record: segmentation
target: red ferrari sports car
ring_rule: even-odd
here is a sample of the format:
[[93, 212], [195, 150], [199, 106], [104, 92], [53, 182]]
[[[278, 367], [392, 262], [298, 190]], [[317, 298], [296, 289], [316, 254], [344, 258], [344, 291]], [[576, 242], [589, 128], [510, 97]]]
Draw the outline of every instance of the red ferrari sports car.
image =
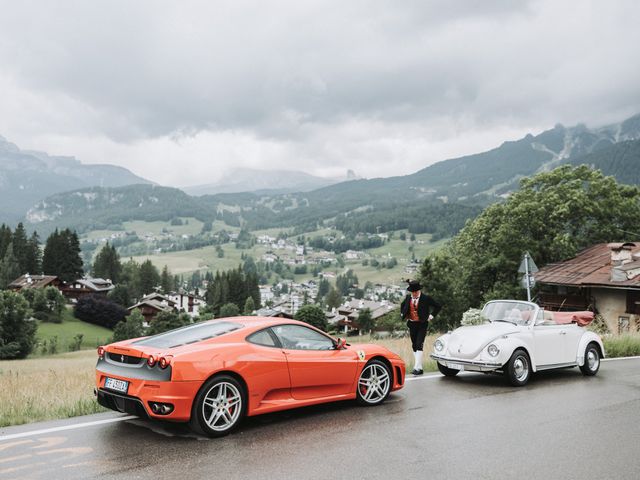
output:
[[225, 435], [232, 431], [244, 417], [286, 409], [354, 398], [363, 405], [381, 404], [391, 391], [403, 388], [406, 366], [399, 356], [381, 346], [372, 344], [352, 346], [341, 339], [336, 340], [306, 323], [279, 318], [237, 317], [202, 322], [154, 336], [118, 342], [99, 348], [96, 370], [96, 393], [98, 402], [107, 408], [140, 416], [190, 423], [195, 430], [213, 437]]

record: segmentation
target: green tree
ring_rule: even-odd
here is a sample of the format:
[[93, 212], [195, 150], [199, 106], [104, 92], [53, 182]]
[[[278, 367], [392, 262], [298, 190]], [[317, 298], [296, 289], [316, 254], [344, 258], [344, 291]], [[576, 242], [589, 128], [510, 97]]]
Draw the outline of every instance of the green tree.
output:
[[521, 188], [502, 203], [489, 206], [475, 220], [468, 223], [461, 231], [442, 251], [427, 258], [421, 269], [422, 282], [434, 297], [443, 303], [444, 307], [437, 321], [448, 326], [458, 325], [463, 312], [472, 307], [478, 307], [487, 300], [498, 298], [524, 298], [525, 292], [519, 285], [518, 267], [524, 252], [528, 250], [539, 266], [573, 257], [580, 250], [597, 243], [627, 240], [631, 232], [640, 232], [640, 191], [638, 187], [618, 184], [613, 177], [608, 177], [586, 166], [575, 167], [565, 165], [521, 181]]
[[146, 295], [151, 293], [155, 291], [156, 287], [158, 287], [160, 283], [160, 275], [157, 269], [150, 260], [146, 260], [139, 266], [139, 286], [141, 295]]
[[191, 323], [191, 318], [186, 314], [178, 314], [177, 312], [169, 311], [163, 311], [158, 314], [150, 323], [149, 329], [146, 333], [149, 335], [154, 335], [178, 328], [185, 326]]
[[71, 282], [83, 276], [83, 264], [79, 241], [77, 234], [68, 229], [60, 231], [56, 229], [47, 239], [44, 250], [42, 263], [44, 273], [48, 275], [54, 275], [66, 282]]
[[132, 303], [131, 298], [129, 292], [129, 288], [125, 285], [121, 284], [117, 285], [109, 292], [108, 297], [111, 301], [118, 304], [123, 307], [128, 308]]
[[308, 304], [301, 307], [296, 313], [294, 317], [296, 319], [305, 322], [322, 330], [326, 331], [328, 325], [325, 312], [319, 305], [312, 304]]
[[251, 296], [248, 296], [246, 300], [244, 306], [244, 315], [249, 315], [247, 316], [253, 315], [255, 310], [256, 310], [255, 306], [255, 302]]
[[115, 247], [107, 242], [96, 256], [92, 270], [93, 276], [111, 280], [114, 284], [119, 283], [122, 271], [122, 266], [119, 255]]
[[42, 273], [42, 252], [40, 246], [40, 240], [37, 232], [33, 232], [27, 243], [25, 258], [25, 262], [23, 266], [23, 272], [37, 275]]
[[28, 314], [29, 306], [27, 301], [19, 294], [12, 292], [6, 292], [0, 291], [0, 359], [18, 359], [27, 357], [32, 351], [35, 344], [35, 337], [37, 328], [36, 323], [28, 318]]
[[328, 308], [338, 308], [342, 303], [342, 297], [340, 293], [334, 288], [332, 286], [326, 296], [326, 303]]
[[369, 332], [375, 327], [375, 323], [372, 317], [371, 311], [369, 308], [365, 308], [360, 310], [357, 318], [357, 323], [360, 331], [365, 332], [363, 333]]
[[20, 222], [17, 226], [13, 234], [12, 240], [13, 250], [15, 256], [18, 262], [19, 266], [20, 275], [29, 272], [24, 268], [26, 268], [28, 252], [28, 241], [26, 231], [22, 222]]
[[4, 256], [0, 263], [0, 289], [6, 289], [9, 284], [18, 278], [21, 274], [20, 266], [17, 258], [14, 253], [13, 244], [9, 243]]
[[113, 341], [115, 342], [140, 337], [144, 335], [144, 325], [143, 327], [144, 318], [139, 309], [134, 309], [125, 319], [117, 324], [114, 329]]
[[166, 294], [170, 293], [173, 289], [174, 282], [170, 272], [167, 265], [165, 265], [160, 276], [160, 285], [163, 293]]
[[9, 227], [3, 223], [0, 227], [0, 259], [4, 258], [5, 254], [6, 254], [6, 250], [9, 244], [12, 243], [13, 235], [10, 227]]
[[221, 307], [219, 313], [218, 318], [235, 317], [240, 315], [240, 310], [236, 304], [234, 303], [227, 303]]

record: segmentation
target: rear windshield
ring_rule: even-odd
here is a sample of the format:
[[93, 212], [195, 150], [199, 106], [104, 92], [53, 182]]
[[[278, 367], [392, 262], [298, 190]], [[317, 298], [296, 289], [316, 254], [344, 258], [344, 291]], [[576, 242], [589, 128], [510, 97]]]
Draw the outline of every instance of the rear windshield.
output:
[[149, 346], [159, 348], [171, 348], [194, 343], [219, 336], [234, 331], [243, 327], [243, 325], [237, 323], [222, 321], [216, 321], [212, 322], [204, 322], [191, 325], [153, 336], [133, 343], [134, 345]]

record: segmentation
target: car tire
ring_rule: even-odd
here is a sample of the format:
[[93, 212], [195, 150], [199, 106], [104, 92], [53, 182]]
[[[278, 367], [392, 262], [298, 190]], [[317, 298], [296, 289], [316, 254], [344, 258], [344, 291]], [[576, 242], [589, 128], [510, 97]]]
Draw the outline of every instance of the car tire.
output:
[[438, 369], [442, 375], [449, 377], [453, 377], [457, 375], [460, 371], [460, 370], [449, 368], [439, 362], [437, 362]]
[[190, 424], [193, 430], [210, 437], [222, 437], [234, 431], [245, 416], [247, 407], [247, 394], [243, 385], [235, 378], [229, 375], [218, 375], [208, 380], [200, 389], [194, 400]]
[[600, 352], [599, 348], [597, 344], [592, 342], [588, 344], [585, 350], [584, 359], [584, 363], [580, 367], [581, 372], [586, 376], [592, 376], [596, 375], [599, 369], [600, 365]]
[[357, 400], [359, 404], [366, 406], [373, 406], [381, 404], [390, 394], [393, 382], [393, 376], [391, 370], [385, 363], [380, 360], [373, 359], [367, 363], [360, 373], [356, 387]]
[[532, 371], [530, 358], [526, 352], [521, 349], [517, 349], [513, 354], [505, 366], [504, 371], [506, 377], [510, 384], [514, 386], [523, 386], [527, 384], [531, 376]]

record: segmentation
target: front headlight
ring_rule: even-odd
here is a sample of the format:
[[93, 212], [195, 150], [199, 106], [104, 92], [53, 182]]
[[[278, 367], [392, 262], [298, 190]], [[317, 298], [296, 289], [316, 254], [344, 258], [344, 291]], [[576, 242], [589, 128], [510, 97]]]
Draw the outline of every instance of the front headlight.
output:
[[438, 339], [439, 340], [436, 340], [434, 344], [434, 348], [437, 352], [441, 352], [443, 350], [444, 346], [443, 342], [442, 341]]
[[487, 350], [490, 356], [492, 357], [496, 357], [500, 352], [499, 348], [495, 345], [494, 344], [490, 344], [487, 348]]

